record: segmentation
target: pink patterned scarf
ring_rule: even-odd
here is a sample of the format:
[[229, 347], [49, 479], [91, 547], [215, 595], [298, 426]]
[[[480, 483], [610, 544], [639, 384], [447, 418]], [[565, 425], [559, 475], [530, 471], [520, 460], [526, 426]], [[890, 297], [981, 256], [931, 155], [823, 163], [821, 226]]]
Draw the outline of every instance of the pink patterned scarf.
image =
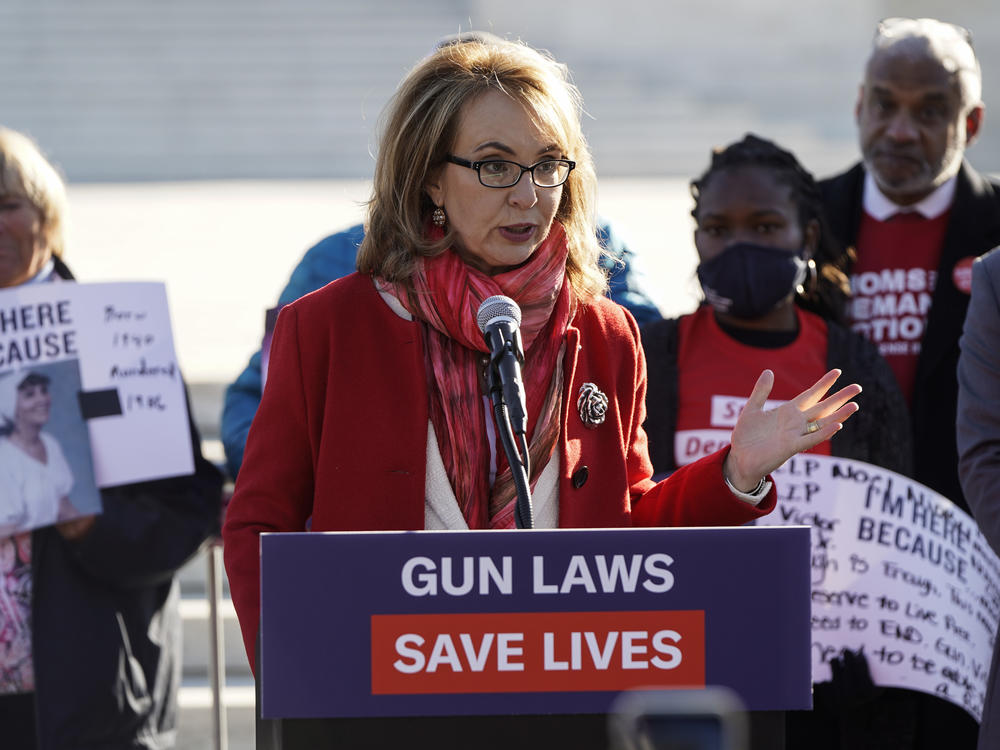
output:
[[435, 258], [420, 259], [413, 278], [414, 292], [409, 294], [396, 285], [382, 283], [422, 325], [430, 401], [430, 414], [443, 462], [460, 507], [470, 529], [513, 528], [516, 491], [510, 468], [497, 440], [497, 474], [493, 486], [489, 487], [490, 447], [486, 424], [483, 354], [487, 350], [475, 317], [482, 300], [499, 293], [515, 299], [522, 311], [521, 333], [525, 350], [524, 381], [527, 399], [529, 451], [531, 458], [531, 487], [550, 458], [558, 439], [562, 392], [562, 354], [565, 332], [573, 312], [572, 297], [565, 273], [568, 250], [562, 225], [555, 221], [547, 237], [524, 266], [492, 276], [468, 266], [451, 248]]

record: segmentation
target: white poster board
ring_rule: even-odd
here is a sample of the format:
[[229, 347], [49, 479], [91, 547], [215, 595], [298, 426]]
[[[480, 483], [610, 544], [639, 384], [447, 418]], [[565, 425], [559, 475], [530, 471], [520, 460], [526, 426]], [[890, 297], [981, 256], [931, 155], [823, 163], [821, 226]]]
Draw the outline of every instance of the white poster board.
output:
[[[99, 488], [192, 473], [194, 469], [186, 399], [174, 347], [164, 283], [142, 282], [138, 283], [47, 283], [0, 290], [0, 375], [64, 360], [79, 360], [81, 404], [90, 438], [95, 482]], [[95, 395], [101, 396], [104, 412], [96, 416], [85, 414]]]
[[812, 671], [814, 683], [831, 679], [830, 660], [844, 649], [864, 649], [875, 684], [918, 690], [943, 697], [966, 709], [978, 722], [981, 718], [993, 645], [1000, 616], [1000, 562], [980, 532], [974, 520], [947, 499], [915, 481], [865, 462], [801, 453], [774, 473], [778, 490], [777, 509], [756, 522], [761, 525], [808, 525], [812, 527]]

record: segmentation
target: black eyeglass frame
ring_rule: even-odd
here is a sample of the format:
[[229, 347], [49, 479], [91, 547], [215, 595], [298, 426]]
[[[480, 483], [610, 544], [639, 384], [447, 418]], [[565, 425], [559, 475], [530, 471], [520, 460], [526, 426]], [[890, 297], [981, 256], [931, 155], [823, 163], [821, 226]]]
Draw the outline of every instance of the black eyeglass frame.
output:
[[[446, 158], [449, 163], [468, 168], [476, 171], [478, 179], [483, 186], [496, 189], [505, 189], [517, 185], [525, 172], [530, 173], [532, 182], [538, 188], [552, 188], [557, 187], [565, 183], [576, 165], [575, 161], [567, 159], [555, 159], [551, 158], [543, 159], [530, 166], [526, 166], [514, 161], [506, 159], [490, 159], [478, 161], [470, 161], [454, 155], [449, 154]], [[508, 185], [492, 185], [484, 182], [480, 170], [482, 166], [491, 163], [507, 163], [517, 166], [520, 170], [516, 179]], [[565, 179], [553, 185], [540, 185], [535, 179], [534, 170], [541, 165], [552, 162], [557, 162], [568, 166]]]

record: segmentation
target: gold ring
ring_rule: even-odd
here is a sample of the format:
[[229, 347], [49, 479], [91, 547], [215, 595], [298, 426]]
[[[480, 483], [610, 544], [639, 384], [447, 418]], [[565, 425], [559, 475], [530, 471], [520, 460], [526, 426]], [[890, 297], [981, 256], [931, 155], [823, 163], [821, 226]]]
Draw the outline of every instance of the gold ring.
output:
[[809, 421], [806, 426], [805, 434], [811, 434], [819, 430], [820, 426], [817, 421]]

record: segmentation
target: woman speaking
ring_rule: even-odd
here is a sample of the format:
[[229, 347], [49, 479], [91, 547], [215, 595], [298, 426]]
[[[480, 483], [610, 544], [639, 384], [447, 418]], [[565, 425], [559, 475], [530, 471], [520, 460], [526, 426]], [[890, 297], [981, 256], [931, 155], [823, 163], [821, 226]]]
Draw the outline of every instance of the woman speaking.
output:
[[519, 42], [472, 42], [444, 47], [418, 64], [405, 79], [386, 112], [358, 272], [284, 307], [274, 335], [269, 374], [224, 528], [226, 567], [248, 654], [253, 659], [259, 613], [259, 533], [311, 530], [512, 529], [516, 494], [510, 468], [498, 446], [496, 423], [484, 402], [487, 349], [475, 317], [482, 301], [495, 294], [512, 298], [520, 308], [535, 524], [540, 527], [601, 527], [741, 524], [774, 508], [775, 494], [765, 475], [792, 455], [830, 437], [855, 409], [856, 385], [822, 399], [838, 375], [834, 370], [777, 411], [762, 411], [774, 375], [762, 374], [735, 429], [731, 447], [677, 472], [668, 480], [654, 484], [643, 429], [646, 376], [636, 323], [623, 309], [601, 297], [604, 285], [594, 227], [595, 173], [579, 121], [580, 99], [563, 66]]

